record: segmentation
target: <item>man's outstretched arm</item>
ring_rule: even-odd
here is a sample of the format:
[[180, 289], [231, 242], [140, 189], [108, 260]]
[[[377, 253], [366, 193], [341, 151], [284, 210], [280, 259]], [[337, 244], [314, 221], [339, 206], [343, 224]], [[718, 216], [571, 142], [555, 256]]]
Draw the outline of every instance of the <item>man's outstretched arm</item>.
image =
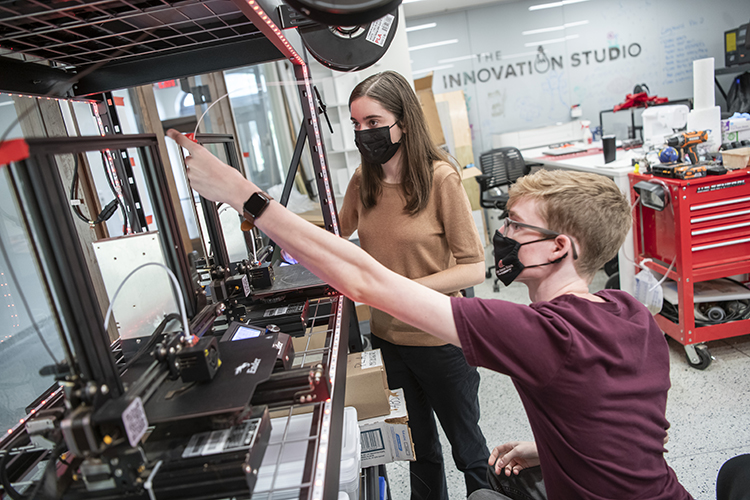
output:
[[[454, 321], [449, 297], [419, 284], [387, 269], [357, 246], [307, 222], [273, 200], [254, 224], [310, 271], [352, 300], [370, 305], [452, 344], [460, 345]], [[168, 135], [191, 154], [186, 159], [191, 186], [204, 197], [212, 201], [228, 203], [242, 215], [244, 202], [254, 193], [261, 190], [236, 170], [220, 161], [207, 150], [174, 130], [169, 130]]]

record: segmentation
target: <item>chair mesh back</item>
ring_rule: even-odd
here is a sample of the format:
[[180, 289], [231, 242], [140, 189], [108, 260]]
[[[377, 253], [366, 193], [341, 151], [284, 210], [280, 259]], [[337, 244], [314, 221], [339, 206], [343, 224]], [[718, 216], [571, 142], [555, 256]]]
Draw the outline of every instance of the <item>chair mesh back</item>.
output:
[[482, 183], [482, 190], [486, 190], [496, 187], [510, 185], [519, 178], [529, 173], [520, 151], [514, 147], [504, 147], [492, 150], [482, 154], [480, 157], [480, 166], [483, 174], [491, 176]]

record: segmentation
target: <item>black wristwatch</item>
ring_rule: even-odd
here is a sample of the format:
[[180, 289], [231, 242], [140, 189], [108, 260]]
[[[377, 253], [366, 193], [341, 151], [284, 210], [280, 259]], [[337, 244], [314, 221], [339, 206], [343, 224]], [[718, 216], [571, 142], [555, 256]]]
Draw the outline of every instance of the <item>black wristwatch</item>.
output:
[[249, 199], [243, 204], [244, 211], [243, 215], [248, 221], [253, 222], [258, 218], [270, 203], [272, 197], [260, 191], [251, 195]]

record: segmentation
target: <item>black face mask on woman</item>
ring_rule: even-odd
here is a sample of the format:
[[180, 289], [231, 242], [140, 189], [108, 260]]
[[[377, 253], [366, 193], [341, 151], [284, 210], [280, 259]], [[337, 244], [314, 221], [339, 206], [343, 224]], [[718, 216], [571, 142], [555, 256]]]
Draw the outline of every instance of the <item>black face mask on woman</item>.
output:
[[402, 142], [392, 143], [390, 135], [390, 129], [397, 124], [364, 130], [355, 130], [355, 144], [366, 162], [381, 165], [387, 163], [395, 154]]
[[[506, 286], [510, 285], [520, 274], [526, 268], [539, 267], [559, 263], [567, 256], [567, 253], [561, 257], [553, 261], [541, 264], [526, 266], [519, 260], [518, 253], [521, 246], [529, 244], [553, 239], [561, 234], [550, 230], [513, 221], [506, 217], [504, 231], [497, 230], [493, 238], [494, 253], [497, 278]], [[524, 243], [520, 243], [504, 234], [510, 224], [515, 224], [519, 226], [529, 228], [542, 233], [545, 237], [540, 239]], [[577, 259], [577, 252], [571, 240], [573, 252], [573, 258]]]

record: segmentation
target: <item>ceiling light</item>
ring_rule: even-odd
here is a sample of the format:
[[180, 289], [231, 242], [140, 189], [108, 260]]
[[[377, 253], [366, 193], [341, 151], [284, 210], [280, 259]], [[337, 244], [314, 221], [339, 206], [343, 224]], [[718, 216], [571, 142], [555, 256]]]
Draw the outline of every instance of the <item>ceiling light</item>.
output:
[[436, 23], [428, 23], [426, 24], [419, 25], [407, 27], [405, 29], [406, 33], [410, 32], [415, 31], [432, 28], [436, 27]]
[[528, 47], [543, 45], [547, 45], [551, 44], [564, 42], [572, 39], [579, 38], [579, 35], [569, 35], [565, 37], [556, 39], [526, 43], [525, 46]]
[[458, 43], [458, 39], [450, 39], [452, 40], [447, 40], [420, 45], [415, 46], [408, 49], [410, 52], [412, 51], [435, 47], [452, 44]]
[[584, 25], [589, 23], [588, 19], [583, 21], [581, 21], [566, 23], [564, 25], [547, 28], [543, 28], [539, 29], [526, 31], [522, 32], [522, 35], [529, 35], [549, 32], [556, 31], [560, 31], [572, 27]]
[[545, 4], [539, 4], [528, 7], [530, 11], [540, 10], [545, 9], [559, 7], [572, 4], [588, 1], [589, 0], [561, 0], [563, 1], [549, 3]]

